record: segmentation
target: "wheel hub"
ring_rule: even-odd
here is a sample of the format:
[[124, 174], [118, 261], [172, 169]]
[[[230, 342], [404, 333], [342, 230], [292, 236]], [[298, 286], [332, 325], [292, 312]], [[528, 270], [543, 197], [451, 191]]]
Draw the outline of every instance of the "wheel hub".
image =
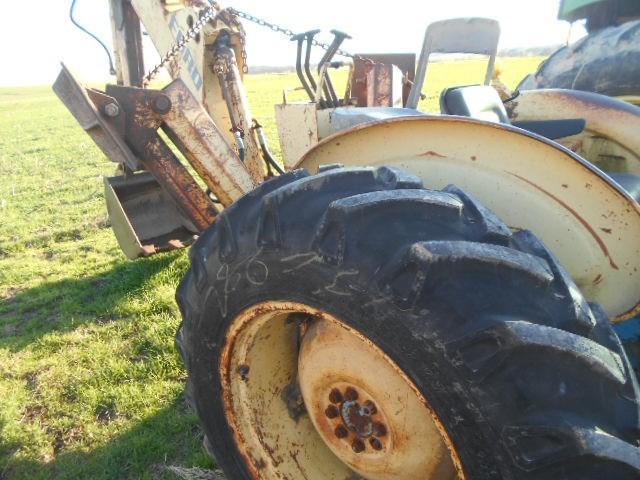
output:
[[385, 422], [385, 417], [378, 409], [373, 400], [369, 399], [353, 386], [348, 386], [344, 388], [336, 387], [332, 388], [328, 396], [325, 415], [333, 427], [334, 436], [351, 446], [352, 450], [357, 454], [364, 453], [371, 451], [378, 452], [384, 449], [388, 431]]
[[316, 320], [307, 328], [302, 341], [298, 364], [298, 376], [303, 399], [310, 418], [321, 437], [334, 454], [360, 476], [369, 480], [413, 480], [420, 478], [448, 480], [457, 477], [451, 455], [441, 434], [434, 415], [426, 405], [425, 401], [398, 367], [375, 346], [355, 332], [328, 321]]

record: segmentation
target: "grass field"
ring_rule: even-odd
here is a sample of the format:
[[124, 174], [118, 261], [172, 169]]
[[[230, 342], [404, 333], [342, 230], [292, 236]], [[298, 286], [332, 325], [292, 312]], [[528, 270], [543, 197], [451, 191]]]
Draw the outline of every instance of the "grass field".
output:
[[[188, 409], [182, 396], [185, 374], [174, 348], [173, 337], [180, 320], [173, 293], [188, 266], [186, 251], [162, 255], [129, 263], [120, 252], [109, 227], [102, 195], [102, 176], [113, 173], [115, 165], [107, 161], [47, 87], [0, 89], [0, 479], [67, 479], [176, 478], [165, 466], [211, 468], [213, 464], [200, 447], [202, 438], [195, 415]], [[279, 152], [273, 116], [273, 105], [281, 99], [282, 88], [296, 86], [295, 75], [249, 75], [246, 82], [254, 113], [267, 127], [274, 152]], [[478, 82], [482, 77], [482, 63], [472, 61], [436, 65], [430, 74], [426, 109], [436, 110], [438, 92], [446, 85]], [[540, 59], [505, 59], [503, 80], [511, 87], [538, 65]]]

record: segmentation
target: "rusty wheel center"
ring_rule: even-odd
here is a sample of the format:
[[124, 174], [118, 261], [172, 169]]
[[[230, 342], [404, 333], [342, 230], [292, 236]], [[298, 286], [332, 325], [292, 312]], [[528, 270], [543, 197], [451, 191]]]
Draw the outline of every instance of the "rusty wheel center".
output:
[[378, 409], [375, 403], [370, 399], [363, 400], [361, 394], [355, 386], [349, 386], [345, 388], [333, 387], [328, 396], [328, 405], [325, 410], [325, 416], [330, 420], [335, 437], [350, 445], [353, 451], [358, 454], [371, 450], [380, 451], [385, 448], [384, 437], [388, 436], [384, 415]]
[[370, 480], [413, 480], [418, 479], [449, 480], [456, 476], [449, 452], [443, 438], [436, 419], [424, 400], [401, 370], [382, 352], [355, 332], [328, 321], [316, 320], [304, 334], [300, 351], [298, 375], [300, 388], [307, 411], [317, 431], [334, 454], [361, 477]]
[[342, 404], [341, 413], [343, 421], [349, 430], [355, 433], [362, 438], [367, 438], [373, 436], [374, 424], [370, 411], [366, 407], [360, 406], [359, 402], [350, 401], [346, 401]]

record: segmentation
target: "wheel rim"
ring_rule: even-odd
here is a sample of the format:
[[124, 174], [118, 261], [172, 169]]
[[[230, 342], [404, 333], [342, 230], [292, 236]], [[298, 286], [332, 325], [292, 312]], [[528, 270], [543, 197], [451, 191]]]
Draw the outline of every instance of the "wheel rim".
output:
[[305, 478], [309, 480], [359, 478], [370, 480], [446, 480], [464, 477], [459, 459], [441, 423], [417, 388], [391, 359], [369, 340], [333, 316], [305, 305], [286, 302], [266, 302], [246, 310], [232, 322], [223, 351], [221, 369], [225, 412], [238, 449], [254, 479]]

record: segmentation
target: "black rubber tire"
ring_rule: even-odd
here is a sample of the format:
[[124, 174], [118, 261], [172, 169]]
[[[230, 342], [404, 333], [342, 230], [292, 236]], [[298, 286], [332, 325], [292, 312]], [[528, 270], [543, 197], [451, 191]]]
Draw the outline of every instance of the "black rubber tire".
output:
[[640, 21], [633, 21], [614, 27], [610, 27], [593, 33], [573, 44], [560, 49], [543, 62], [536, 73], [524, 79], [519, 86], [518, 90], [526, 90], [551, 88], [573, 89], [598, 93], [614, 97], [634, 95], [640, 95]]
[[[469, 480], [507, 479], [636, 480], [640, 477], [640, 417], [638, 385], [617, 337], [600, 307], [588, 305], [557, 260], [529, 231], [512, 233], [496, 216], [452, 185], [441, 192], [423, 189], [418, 178], [386, 166], [377, 169], [330, 169], [312, 177], [300, 170], [269, 181], [226, 210], [191, 249], [192, 266], [177, 292], [183, 323], [178, 336], [196, 408], [218, 462], [230, 479], [250, 479], [224, 415], [220, 378], [210, 366], [218, 365], [227, 327], [242, 310], [269, 299], [302, 302], [331, 313], [374, 341], [406, 372], [434, 408], [452, 438]], [[268, 277], [250, 282], [249, 257], [268, 266]], [[282, 259], [297, 256], [306, 260], [293, 268]], [[316, 253], [321, 260], [309, 261], [305, 253]], [[233, 277], [233, 289], [224, 282]], [[227, 275], [217, 275], [223, 265]]]

